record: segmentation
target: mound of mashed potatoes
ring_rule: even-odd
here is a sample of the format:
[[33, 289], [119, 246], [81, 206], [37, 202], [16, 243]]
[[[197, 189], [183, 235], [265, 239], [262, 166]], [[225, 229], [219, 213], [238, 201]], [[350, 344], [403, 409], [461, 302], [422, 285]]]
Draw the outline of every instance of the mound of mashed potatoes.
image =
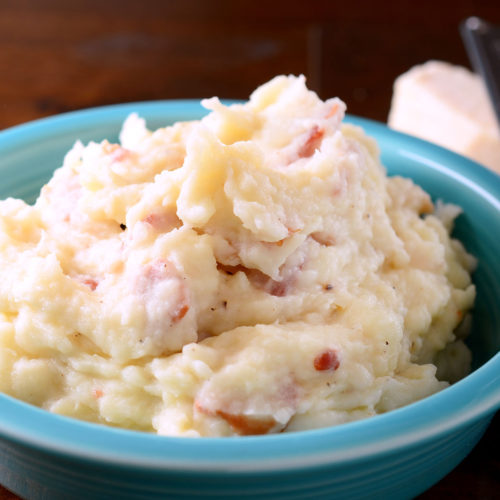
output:
[[336, 98], [323, 101], [306, 88], [304, 77], [279, 76], [257, 89], [246, 103], [224, 106], [216, 97], [202, 102], [210, 112], [203, 119], [149, 131], [141, 118], [132, 114], [123, 125], [119, 143], [76, 143], [32, 207], [17, 198], [0, 202], [0, 391], [55, 413], [114, 426], [179, 436], [222, 436], [272, 433], [330, 426], [383, 413], [435, 393], [467, 373], [471, 356], [462, 339], [476, 292], [469, 276], [476, 262], [450, 234], [457, 207], [432, 203], [430, 197], [410, 180], [387, 176], [375, 142], [359, 128], [342, 123], [346, 105]]

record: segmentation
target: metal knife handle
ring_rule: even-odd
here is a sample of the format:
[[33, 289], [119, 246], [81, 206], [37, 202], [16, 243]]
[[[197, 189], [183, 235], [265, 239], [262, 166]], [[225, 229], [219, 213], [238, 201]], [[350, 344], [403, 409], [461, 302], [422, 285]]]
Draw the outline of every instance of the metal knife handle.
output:
[[500, 127], [500, 26], [493, 25], [477, 17], [470, 17], [461, 23], [460, 28], [460, 32], [465, 46], [473, 69], [483, 78], [488, 92]]

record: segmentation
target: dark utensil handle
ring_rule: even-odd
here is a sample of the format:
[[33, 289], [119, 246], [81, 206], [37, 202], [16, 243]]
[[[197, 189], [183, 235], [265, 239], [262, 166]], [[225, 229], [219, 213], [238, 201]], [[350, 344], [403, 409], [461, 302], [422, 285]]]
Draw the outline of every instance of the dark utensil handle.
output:
[[477, 17], [470, 17], [461, 23], [460, 28], [460, 32], [471, 63], [474, 70], [483, 78], [496, 114], [497, 120], [500, 127], [500, 26], [493, 25]]

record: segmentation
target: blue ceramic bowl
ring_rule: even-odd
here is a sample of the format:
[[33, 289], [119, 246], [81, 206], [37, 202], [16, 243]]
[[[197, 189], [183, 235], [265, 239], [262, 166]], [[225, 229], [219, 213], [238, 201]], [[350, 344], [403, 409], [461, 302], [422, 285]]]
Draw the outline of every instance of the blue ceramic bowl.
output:
[[[386, 414], [332, 428], [269, 436], [194, 439], [164, 437], [94, 425], [51, 414], [0, 394], [0, 483], [25, 498], [209, 498], [216, 499], [241, 497], [262, 499], [341, 498], [410, 498], [430, 487], [457, 465], [479, 440], [500, 403], [500, 246], [500, 177], [464, 158], [426, 142], [389, 130], [384, 125], [350, 116], [347, 120], [360, 125], [379, 142], [382, 152], [382, 160], [390, 173], [411, 177], [434, 197], [458, 204], [465, 210], [457, 222], [455, 234], [480, 261], [474, 276], [478, 294], [470, 345], [474, 356], [474, 371], [466, 378], [436, 395]], [[120, 105], [70, 113], [12, 128], [0, 133], [0, 197], [14, 196], [33, 201], [39, 189], [49, 178], [75, 140], [116, 139], [122, 122], [133, 110], [146, 118], [150, 127], [155, 128], [175, 121], [199, 118], [205, 112], [196, 101], [171, 101]]]

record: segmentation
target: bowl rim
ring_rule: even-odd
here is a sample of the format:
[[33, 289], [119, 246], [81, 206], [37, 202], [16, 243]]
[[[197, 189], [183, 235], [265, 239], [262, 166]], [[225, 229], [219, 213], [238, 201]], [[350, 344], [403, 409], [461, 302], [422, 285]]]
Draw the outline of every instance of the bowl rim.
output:
[[[371, 456], [392, 453], [404, 446], [413, 446], [453, 431], [482, 418], [490, 418], [500, 405], [500, 352], [462, 380], [431, 396], [384, 414], [337, 426], [275, 435], [213, 438], [172, 437], [114, 428], [53, 414], [0, 393], [0, 438], [12, 443], [23, 444], [61, 456], [90, 462], [99, 461], [127, 467], [162, 470], [220, 472], [267, 472], [357, 462]], [[361, 127], [381, 145], [388, 141], [399, 156], [421, 160], [428, 167], [450, 176], [473, 191], [493, 207], [500, 217], [500, 176], [471, 160], [423, 140], [389, 129], [385, 124], [348, 114], [345, 121]], [[40, 140], [55, 133], [90, 126], [96, 120], [106, 123], [122, 122], [127, 115], [134, 112], [147, 117], [151, 114], [168, 118], [180, 115], [194, 120], [206, 112], [197, 99], [149, 101], [109, 105], [65, 113], [36, 120], [0, 131], [0, 152], [14, 150], [28, 140]], [[226, 103], [242, 102], [225, 100]]]

